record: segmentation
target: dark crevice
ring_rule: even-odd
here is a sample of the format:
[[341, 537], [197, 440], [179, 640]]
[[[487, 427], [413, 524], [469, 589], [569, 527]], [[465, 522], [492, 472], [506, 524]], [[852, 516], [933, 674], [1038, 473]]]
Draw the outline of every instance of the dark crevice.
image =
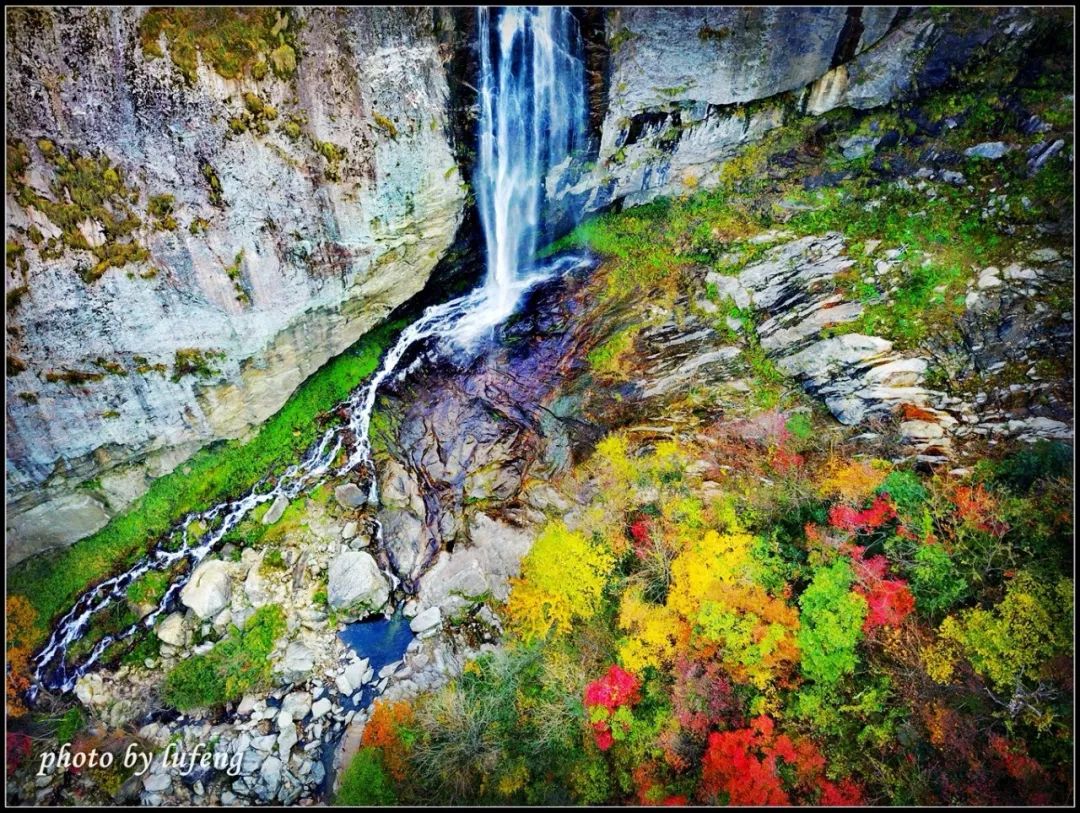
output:
[[[606, 10], [600, 7], [574, 8], [573, 13], [578, 22], [583, 44], [587, 99], [588, 129], [590, 139], [595, 145], [593, 152], [598, 151], [602, 125], [608, 109], [608, 93], [610, 74], [610, 52], [606, 40]], [[596, 158], [593, 153], [588, 158]]]
[[862, 18], [863, 7], [849, 7], [845, 23], [839, 35], [830, 66], [831, 69], [847, 62], [855, 56], [860, 41], [865, 28]]
[[677, 110], [672, 112], [662, 111], [645, 111], [633, 116], [627, 131], [626, 137], [621, 146], [629, 146], [640, 140], [645, 133], [656, 130], [666, 122], [676, 128], [681, 126], [681, 113]]

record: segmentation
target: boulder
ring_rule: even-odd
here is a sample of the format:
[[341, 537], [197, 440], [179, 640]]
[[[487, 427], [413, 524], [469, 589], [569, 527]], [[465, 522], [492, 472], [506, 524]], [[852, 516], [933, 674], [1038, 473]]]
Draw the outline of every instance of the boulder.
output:
[[439, 607], [430, 607], [417, 615], [410, 621], [410, 628], [413, 632], [419, 634], [437, 628], [442, 622], [442, 615]]
[[288, 680], [299, 680], [308, 675], [314, 667], [314, 656], [310, 649], [302, 642], [296, 641], [289, 644], [282, 659], [277, 668]]
[[312, 703], [312, 695], [308, 692], [293, 692], [286, 696], [282, 703], [282, 711], [290, 714], [293, 720], [301, 720], [308, 714], [311, 709]]
[[283, 495], [278, 495], [273, 502], [271, 506], [261, 520], [264, 525], [269, 525], [278, 521], [288, 507], [290, 501]]
[[279, 755], [283, 762], [288, 760], [291, 750], [298, 740], [298, 736], [295, 724], [290, 722], [286, 725], [281, 727], [281, 731], [277, 740], [277, 744]]
[[211, 560], [200, 565], [180, 593], [181, 602], [196, 613], [200, 619], [205, 620], [213, 617], [228, 605], [231, 599], [232, 583], [230, 568], [227, 563], [217, 560]]
[[975, 157], [992, 160], [996, 160], [1001, 158], [1009, 152], [1010, 148], [1006, 143], [999, 141], [993, 142], [984, 142], [964, 150], [964, 154], [969, 157]]
[[145, 777], [143, 781], [143, 786], [146, 791], [151, 792], [162, 792], [168, 790], [172, 783], [172, 777], [167, 773], [152, 773]]
[[342, 508], [349, 509], [359, 508], [367, 503], [367, 495], [359, 487], [352, 483], [346, 483], [335, 487], [335, 499]]
[[854, 160], [874, 152], [881, 139], [880, 137], [864, 135], [854, 135], [841, 142], [840, 145], [844, 157], [850, 160]]
[[108, 702], [111, 698], [107, 691], [103, 680], [100, 675], [92, 673], [85, 675], [78, 680], [75, 687], [75, 693], [78, 700], [88, 707], [102, 705]]
[[260, 771], [260, 777], [269, 792], [271, 798], [276, 792], [281, 782], [282, 760], [270, 755], [262, 764]]
[[187, 638], [184, 626], [184, 616], [179, 613], [172, 613], [163, 620], [156, 628], [156, 636], [164, 643], [172, 646], [179, 647], [184, 646]]
[[338, 555], [329, 565], [328, 602], [330, 607], [342, 614], [347, 619], [359, 618], [378, 612], [384, 608], [389, 598], [390, 588], [386, 578], [371, 555], [363, 551], [348, 550]]
[[313, 720], [317, 720], [329, 713], [332, 707], [331, 701], [327, 698], [322, 698], [312, 703], [310, 710]]

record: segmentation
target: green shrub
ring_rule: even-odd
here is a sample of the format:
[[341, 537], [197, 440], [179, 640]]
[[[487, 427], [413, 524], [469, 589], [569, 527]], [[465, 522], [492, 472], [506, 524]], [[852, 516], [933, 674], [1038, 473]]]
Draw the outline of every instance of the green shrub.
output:
[[366, 747], [359, 750], [352, 759], [342, 775], [340, 787], [333, 802], [333, 806], [384, 806], [397, 804], [397, 799], [393, 784], [385, 769], [380, 753], [376, 748]]

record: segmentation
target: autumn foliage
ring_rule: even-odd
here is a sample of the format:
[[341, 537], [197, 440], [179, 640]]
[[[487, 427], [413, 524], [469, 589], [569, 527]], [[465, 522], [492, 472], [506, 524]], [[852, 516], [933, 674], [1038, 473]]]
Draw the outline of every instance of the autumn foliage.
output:
[[6, 622], [7, 634], [6, 657], [6, 708], [9, 717], [19, 717], [27, 712], [23, 697], [30, 684], [29, 677], [29, 659], [32, 654], [29, 647], [29, 636], [36, 620], [36, 614], [29, 602], [23, 596], [13, 595], [6, 599]]
[[1047, 804], [1070, 798], [1072, 582], [1062, 569], [1071, 554], [1071, 524], [1064, 512], [1033, 509], [1067, 500], [1057, 479], [1022, 477], [1025, 491], [1010, 491], [991, 475], [927, 475], [880, 460], [815, 448], [813, 427], [773, 412], [705, 429], [693, 444], [669, 441], [639, 442], [619, 433], [604, 439], [566, 487], [588, 497], [562, 519], [549, 519], [523, 563], [502, 614], [506, 622], [505, 656], [470, 661], [459, 679], [429, 702], [378, 705], [364, 734], [364, 745], [377, 752], [400, 797], [493, 803], [682, 805]]
[[596, 744], [602, 750], [608, 750], [616, 740], [624, 738], [629, 730], [629, 711], [640, 699], [640, 680], [616, 665], [612, 665], [603, 677], [587, 685], [584, 694], [584, 702], [595, 737]]
[[382, 749], [383, 763], [386, 769], [395, 779], [402, 781], [406, 778], [408, 771], [407, 759], [409, 748], [402, 736], [403, 732], [413, 721], [412, 707], [405, 701], [392, 702], [379, 700], [373, 706], [371, 715], [364, 729], [361, 741], [361, 747], [374, 747]]
[[768, 715], [753, 719], [748, 728], [710, 734], [707, 748], [702, 759], [703, 767], [701, 792], [704, 801], [743, 806], [788, 805], [796, 801], [813, 802], [815, 792], [828, 797], [827, 804], [858, 804], [862, 801], [858, 786], [849, 780], [837, 786], [824, 778], [825, 760], [818, 748], [807, 739], [776, 732], [774, 722]]

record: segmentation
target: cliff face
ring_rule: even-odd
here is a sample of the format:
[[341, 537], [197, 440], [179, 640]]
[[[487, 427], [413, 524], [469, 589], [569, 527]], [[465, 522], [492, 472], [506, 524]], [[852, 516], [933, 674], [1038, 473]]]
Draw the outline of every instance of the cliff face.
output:
[[618, 201], [634, 206], [662, 195], [676, 195], [718, 184], [726, 163], [794, 118], [822, 115], [840, 107], [866, 110], [942, 84], [983, 47], [1003, 47], [1020, 42], [1031, 27], [1030, 14], [1021, 9], [1000, 10], [994, 14], [894, 7], [772, 8], [699, 8], [626, 8], [609, 10], [604, 28], [607, 66], [594, 74], [592, 109], [604, 109], [598, 152], [591, 160], [565, 166], [548, 178], [548, 193], [557, 216], [600, 210]]
[[8, 555], [14, 558], [87, 535], [144, 491], [148, 483], [215, 439], [240, 437], [278, 409], [301, 381], [423, 287], [461, 222], [465, 195], [452, 150], [446, 75], [438, 28], [446, 22], [426, 10], [305, 9], [290, 13], [223, 10], [214, 25], [199, 29], [179, 12], [128, 9], [16, 10], [9, 15], [7, 41], [7, 435]]

